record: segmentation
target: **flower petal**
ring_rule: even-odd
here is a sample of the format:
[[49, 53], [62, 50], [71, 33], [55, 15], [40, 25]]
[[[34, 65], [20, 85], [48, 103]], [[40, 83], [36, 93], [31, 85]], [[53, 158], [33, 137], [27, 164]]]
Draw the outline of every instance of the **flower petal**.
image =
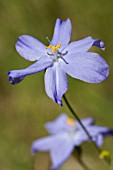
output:
[[102, 134], [106, 137], [107, 136], [113, 136], [113, 129], [107, 129], [109, 130], [105, 133]]
[[104, 42], [102, 40], [98, 39], [99, 40], [95, 40], [92, 46], [96, 46], [102, 49], [103, 50], [105, 50]]
[[66, 74], [61, 68], [59, 64], [60, 63], [56, 63], [56, 83], [57, 97], [57, 102], [58, 104], [62, 103], [61, 100], [62, 97], [65, 92], [67, 91], [68, 87], [68, 82]]
[[110, 129], [106, 127], [98, 126], [90, 126], [88, 127], [87, 128], [87, 129], [89, 132], [91, 136], [95, 136], [100, 133], [102, 134], [106, 134], [109, 133]]
[[[87, 131], [88, 131], [92, 138], [95, 142], [99, 142], [97, 141], [98, 139], [97, 140], [98, 136], [99, 134], [100, 136], [100, 134], [104, 136], [108, 136], [109, 134], [110, 129], [106, 127], [98, 126], [90, 125], [92, 126], [87, 125], [89, 126], [86, 126]], [[89, 139], [87, 135], [82, 128], [80, 129], [79, 130], [79, 135], [81, 132], [81, 135], [84, 139], [85, 141], [89, 141]]]
[[67, 21], [62, 21], [62, 23], [60, 19], [57, 19], [56, 21], [55, 30], [54, 28], [54, 33], [51, 43], [51, 45], [56, 45], [60, 43], [61, 45], [61, 49], [65, 47], [69, 43], [71, 35], [72, 29], [72, 27], [70, 19], [65, 20]]
[[51, 98], [52, 98], [53, 101], [62, 106], [62, 102], [61, 99], [63, 94], [67, 91], [68, 85], [66, 74], [60, 67], [58, 62], [54, 63], [53, 67], [51, 67], [46, 70], [45, 77], [45, 88], [47, 95]]
[[74, 146], [73, 146], [70, 138], [68, 139], [64, 139], [66, 138], [62, 139], [62, 138], [58, 140], [56, 146], [52, 149], [51, 150], [51, 155], [52, 165], [51, 170], [55, 170], [59, 168], [68, 158], [71, 154], [74, 148]]
[[80, 146], [83, 142], [88, 141], [88, 137], [84, 131], [83, 129], [75, 129], [75, 133], [73, 135], [73, 142], [74, 148], [76, 146]]
[[[86, 127], [94, 124], [94, 119], [92, 117], [88, 117], [88, 118], [81, 119], [82, 124]], [[82, 128], [78, 121], [75, 120], [75, 125], [76, 123], [77, 128], [81, 129]]]
[[50, 150], [51, 147], [55, 144], [56, 138], [53, 136], [48, 136], [50, 137], [45, 137], [37, 140], [32, 143], [32, 153], [34, 154], [38, 151], [46, 151]]
[[103, 51], [105, 49], [104, 44], [104, 42], [100, 40], [96, 40], [93, 38], [89, 36], [89, 37], [84, 38], [84, 39], [73, 42], [70, 43], [65, 49], [66, 52], [67, 50], [69, 54], [80, 52], [87, 52], [92, 46], [96, 46], [102, 49]]
[[93, 125], [94, 123], [94, 118], [92, 117], [87, 117], [89, 118], [85, 118], [81, 120], [85, 127], [86, 124], [87, 125]]
[[98, 134], [98, 135], [95, 142], [96, 142], [97, 146], [100, 147], [102, 146], [103, 142], [103, 135], [102, 134]]
[[67, 128], [66, 119], [67, 121], [68, 117], [65, 113], [62, 113], [59, 117], [58, 115], [58, 119], [57, 117], [54, 121], [49, 122], [45, 124], [45, 128], [47, 129], [50, 134], [54, 134], [61, 133], [61, 132], [66, 130]]
[[20, 55], [26, 59], [31, 61], [35, 61], [39, 59], [41, 56], [46, 54], [46, 49], [44, 44], [43, 44], [39, 41], [33, 37], [28, 35], [23, 35], [18, 38], [18, 42], [16, 44], [16, 49]]
[[[92, 126], [87, 125], [89, 126], [86, 126], [86, 128], [93, 140], [99, 147], [103, 144], [103, 138], [109, 136], [113, 136], [113, 130], [106, 127], [98, 126], [90, 125]], [[83, 129], [79, 129], [79, 134], [83, 139], [85, 141], [90, 141], [87, 135], [84, 131]]]
[[56, 95], [56, 89], [55, 82], [56, 84], [55, 72], [54, 67], [49, 67], [51, 68], [46, 69], [45, 78], [45, 90], [47, 94], [50, 98], [53, 98], [51, 99], [55, 102], [57, 102]]
[[56, 45], [58, 44], [58, 40], [60, 31], [60, 27], [62, 22], [59, 18], [56, 20], [56, 24], [55, 25], [53, 37], [51, 41], [51, 44], [55, 46]]
[[53, 64], [53, 60], [47, 57], [48, 56], [44, 56], [42, 57], [36, 62], [30, 66], [25, 69], [17, 70], [13, 70], [8, 72], [9, 82], [14, 85], [18, 84], [20, 82], [24, 79], [25, 76], [39, 72], [47, 68], [48, 67], [52, 66]]
[[108, 77], [109, 71], [109, 67], [104, 59], [97, 54], [95, 53], [89, 52], [86, 52], [82, 53], [77, 53], [68, 55], [65, 55], [65, 59], [68, 64], [67, 64], [61, 60], [60, 59], [62, 69], [71, 76], [78, 79], [82, 80], [86, 82], [93, 83], [98, 83], [104, 80]]
[[64, 46], [68, 46], [67, 45], [70, 41], [72, 31], [72, 27], [70, 19], [66, 19], [68, 20], [62, 22], [61, 26], [60, 31], [58, 42], [59, 43], [61, 44], [61, 48], [66, 47]]

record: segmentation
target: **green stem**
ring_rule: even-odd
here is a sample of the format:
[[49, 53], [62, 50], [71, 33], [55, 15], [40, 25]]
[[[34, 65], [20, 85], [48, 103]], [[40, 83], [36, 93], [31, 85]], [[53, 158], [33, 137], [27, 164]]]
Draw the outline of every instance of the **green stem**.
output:
[[72, 154], [81, 166], [86, 170], [90, 170], [88, 166], [86, 165], [82, 159], [82, 149], [79, 145], [77, 148], [77, 145], [74, 149], [73, 153]]
[[81, 166], [86, 170], [90, 170], [88, 166], [83, 162], [81, 158], [77, 152], [74, 152], [74, 155], [78, 161]]

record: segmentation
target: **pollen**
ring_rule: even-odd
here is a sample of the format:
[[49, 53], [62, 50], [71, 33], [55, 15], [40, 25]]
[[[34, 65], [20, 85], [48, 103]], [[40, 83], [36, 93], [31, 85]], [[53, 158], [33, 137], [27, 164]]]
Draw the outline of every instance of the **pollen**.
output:
[[52, 49], [52, 51], [53, 53], [57, 53], [56, 52], [61, 46], [61, 44], [56, 45], [58, 46], [54, 46], [52, 45], [46, 46], [46, 49], [50, 49], [48, 48]]
[[66, 122], [67, 122], [67, 124], [71, 126], [75, 126], [75, 124], [74, 119], [70, 118], [68, 118]]
[[105, 150], [103, 150], [102, 152], [101, 150], [99, 157], [102, 159], [106, 158], [110, 158], [110, 156], [111, 156], [109, 152]]

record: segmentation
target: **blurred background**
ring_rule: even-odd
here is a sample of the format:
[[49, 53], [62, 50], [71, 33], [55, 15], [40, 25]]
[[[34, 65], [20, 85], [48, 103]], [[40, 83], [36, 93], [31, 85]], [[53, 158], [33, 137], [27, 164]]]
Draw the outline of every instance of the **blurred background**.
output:
[[[55, 119], [60, 113], [65, 112], [72, 117], [70, 112], [64, 103], [63, 108], [54, 103], [46, 94], [44, 88], [44, 71], [27, 77], [22, 82], [15, 86], [11, 85], [9, 82], [6, 74], [9, 70], [25, 68], [31, 64], [31, 63], [20, 56], [15, 49], [15, 44], [19, 36], [25, 34], [32, 35], [47, 45], [49, 45], [45, 37], [47, 36], [51, 39], [56, 18], [60, 17], [63, 21], [67, 18], [71, 19], [73, 28], [72, 31], [72, 36], [71, 40], [78, 40], [90, 36], [94, 37], [96, 39], [101, 39], [105, 42], [106, 50], [102, 51], [94, 46], [91, 50], [97, 52], [103, 56], [110, 66], [110, 74], [107, 80], [98, 84], [89, 84], [72, 78], [68, 76], [69, 84], [69, 88], [66, 94], [72, 105], [76, 110], [81, 118], [91, 116], [95, 118], [97, 124], [113, 128], [113, 53], [113, 1], [99, 0], [61, 0], [17, 0], [0, 0], [0, 170], [49, 170], [50, 164], [50, 158], [48, 153], [38, 153], [35, 157], [31, 153], [31, 144], [36, 139], [48, 135], [43, 126], [45, 122]], [[107, 170], [108, 168], [104, 161], [99, 160], [97, 153], [91, 144], [85, 143], [82, 146], [84, 152], [83, 155], [83, 159], [91, 170], [98, 170], [100, 169]], [[60, 169], [65, 170], [82, 169], [73, 156], [71, 156]], [[102, 148], [110, 151], [113, 157], [113, 137], [105, 138]]]

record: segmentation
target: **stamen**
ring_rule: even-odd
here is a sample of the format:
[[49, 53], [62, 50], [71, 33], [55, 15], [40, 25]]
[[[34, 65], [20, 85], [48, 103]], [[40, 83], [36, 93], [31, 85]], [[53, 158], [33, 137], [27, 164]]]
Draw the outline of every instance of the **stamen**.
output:
[[48, 37], [46, 37], [47, 40], [50, 44], [50, 41]]
[[58, 51], [59, 56], [60, 55], [64, 55], [68, 53], [67, 51], [64, 53], [62, 53]]
[[61, 46], [61, 44], [59, 44], [55, 47], [56, 49], [57, 51]]
[[48, 55], [53, 56], [53, 55], [54, 54], [50, 53], [47, 52]]
[[69, 64], [62, 56], [58, 57], [60, 58], [67, 64]]
[[67, 50], [64, 54], [63, 52], [62, 55], [66, 55], [68, 52]]
[[72, 118], [68, 118], [66, 122], [67, 122], [67, 124], [71, 126], [75, 126], [75, 123], [73, 119]]
[[46, 46], [46, 49], [51, 48], [53, 53], [57, 53], [56, 52], [61, 46], [61, 44], [56, 45], [58, 46], [54, 46], [52, 45]]

